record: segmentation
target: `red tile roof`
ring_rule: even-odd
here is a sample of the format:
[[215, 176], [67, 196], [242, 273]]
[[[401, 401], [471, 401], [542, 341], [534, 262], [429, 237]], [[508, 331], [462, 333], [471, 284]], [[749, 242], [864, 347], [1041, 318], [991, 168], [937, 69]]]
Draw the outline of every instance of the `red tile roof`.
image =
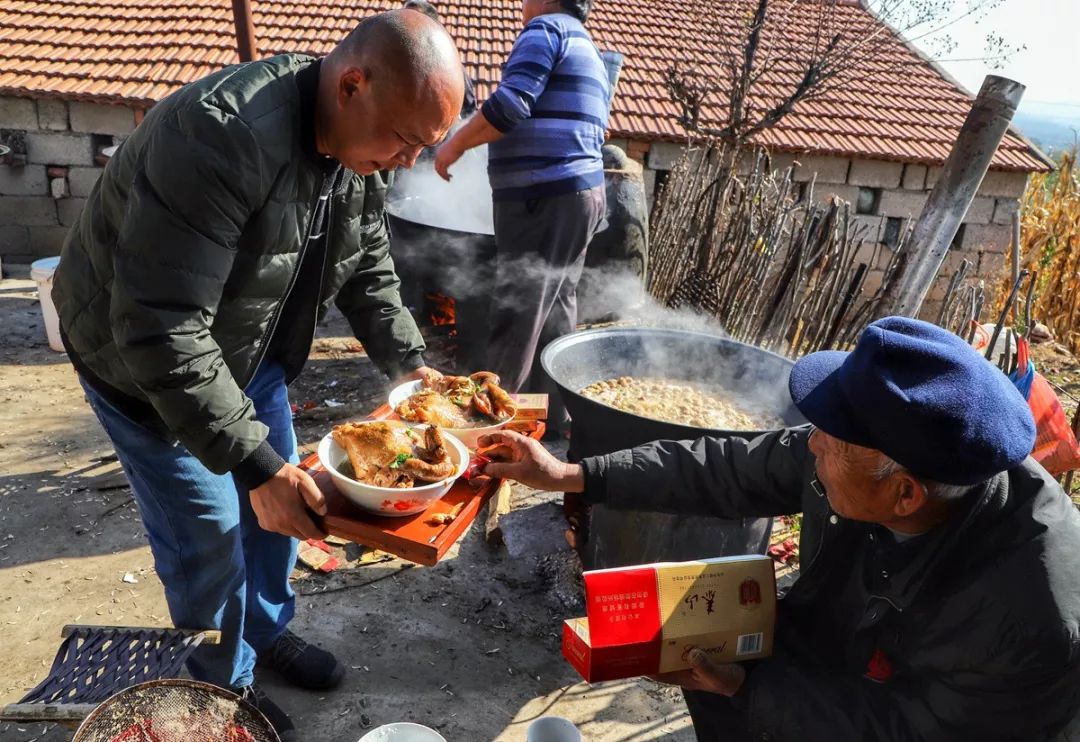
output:
[[[147, 107], [177, 88], [237, 59], [230, 0], [0, 0], [0, 94], [89, 100]], [[858, 78], [850, 79], [821, 97], [802, 103], [777, 126], [760, 134], [757, 141], [778, 150], [928, 163], [942, 163], [970, 105], [970, 98], [889, 33], [883, 50]], [[599, 0], [588, 23], [599, 47], [622, 52], [626, 57], [611, 117], [612, 135], [636, 139], [677, 141], [685, 135], [675, 120], [677, 110], [665, 91], [664, 72], [675, 60], [690, 61], [704, 69], [719, 69], [723, 51], [747, 17], [747, 5], [737, 0], [716, 0], [717, 24], [693, 16], [695, 4], [680, 0]], [[300, 51], [323, 54], [367, 13], [399, 5], [390, 0], [252, 0], [259, 54]], [[491, 91], [520, 26], [520, 0], [436, 0], [447, 28], [457, 41], [482, 99]], [[798, 71], [792, 61], [805, 51], [812, 26], [812, 3], [779, 3], [765, 34], [779, 63], [758, 88], [766, 100], [787, 90]], [[1027, 171], [1048, 169], [1045, 159], [1024, 140], [1008, 134], [991, 165], [997, 169]], [[855, 3], [837, 7], [836, 27], [851, 38], [879, 26], [874, 18]]]

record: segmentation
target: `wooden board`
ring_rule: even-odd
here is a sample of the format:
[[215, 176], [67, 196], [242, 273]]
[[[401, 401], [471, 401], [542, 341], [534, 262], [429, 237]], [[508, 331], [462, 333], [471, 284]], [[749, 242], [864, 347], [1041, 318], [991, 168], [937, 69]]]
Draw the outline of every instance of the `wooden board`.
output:
[[[435, 566], [470, 526], [492, 495], [498, 490], [501, 481], [482, 476], [469, 481], [460, 478], [442, 499], [434, 502], [425, 512], [401, 518], [384, 517], [370, 513], [356, 506], [339, 493], [330, 477], [313, 454], [300, 464], [309, 472], [326, 497], [328, 513], [318, 521], [330, 535], [393, 554], [408, 561], [427, 566]], [[515, 421], [506, 427], [539, 440], [545, 433], [544, 421]], [[431, 522], [432, 515], [451, 512], [460, 505], [461, 509], [450, 524], [436, 524]], [[381, 420], [394, 416], [389, 407], [384, 405], [370, 415], [368, 419]]]
[[512, 495], [510, 481], [502, 480], [494, 496], [488, 503], [488, 512], [485, 525], [485, 539], [490, 546], [498, 546], [503, 543], [502, 530], [500, 520], [502, 516], [511, 512], [512, 506]]

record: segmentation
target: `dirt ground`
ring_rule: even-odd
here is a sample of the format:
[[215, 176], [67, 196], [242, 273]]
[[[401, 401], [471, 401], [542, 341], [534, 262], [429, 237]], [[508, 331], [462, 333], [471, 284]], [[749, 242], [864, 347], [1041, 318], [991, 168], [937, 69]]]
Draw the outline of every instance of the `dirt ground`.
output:
[[[491, 550], [475, 526], [438, 568], [414, 567], [398, 560], [367, 564], [355, 544], [336, 550], [344, 565], [330, 576], [298, 569], [293, 583], [300, 597], [296, 631], [337, 653], [350, 668], [344, 687], [331, 694], [313, 694], [284, 687], [272, 677], [259, 677], [295, 719], [309, 741], [352, 742], [376, 725], [407, 719], [435, 727], [451, 742], [522, 742], [529, 721], [544, 714], [564, 715], [579, 724], [589, 742], [643, 742], [662, 739], [683, 742], [695, 739], [678, 692], [643, 680], [589, 686], [580, 682], [558, 652], [561, 619], [582, 613], [571, 553], [563, 543], [555, 496], [515, 487], [515, 513], [507, 522], [508, 549]], [[33, 282], [0, 280], [0, 659], [0, 705], [15, 701], [47, 674], [63, 624], [169, 625], [167, 611], [136, 509], [113, 460], [111, 446], [92, 416], [65, 356], [48, 350]], [[339, 317], [320, 329], [310, 363], [290, 393], [299, 410], [295, 422], [302, 445], [308, 449], [337, 421], [362, 416], [384, 400], [388, 384], [373, 368]], [[1037, 346], [1034, 357], [1041, 371], [1056, 384], [1070, 418], [1080, 392], [1080, 364], [1060, 346]], [[0, 724], [0, 742], [69, 740], [71, 733], [57, 726]], [[447, 340], [435, 336], [429, 360], [443, 368], [449, 363]], [[797, 532], [780, 527], [776, 538], [797, 538]]]
[[[407, 719], [437, 728], [451, 742], [522, 741], [529, 721], [545, 714], [564, 715], [579, 724], [587, 740], [599, 742], [692, 741], [686, 708], [675, 691], [646, 681], [583, 685], [558, 651], [561, 619], [582, 613], [568, 573], [568, 559], [551, 495], [516, 489], [512, 552], [490, 549], [474, 526], [445, 561], [435, 568], [414, 567], [398, 560], [364, 565], [355, 545], [339, 551], [345, 565], [328, 576], [297, 570], [298, 614], [293, 626], [300, 634], [334, 651], [351, 668], [342, 689], [317, 695], [284, 687], [271, 676], [260, 679], [295, 719], [306, 740], [352, 742], [376, 725]], [[0, 280], [0, 658], [0, 704], [14, 702], [47, 674], [64, 624], [169, 625], [161, 588], [130, 491], [116, 475], [111, 446], [93, 418], [65, 356], [47, 349], [34, 284], [26, 280]], [[365, 414], [384, 398], [387, 386], [337, 321], [322, 329], [310, 365], [293, 389], [293, 402], [303, 407], [295, 422], [301, 442], [313, 445], [333, 422]], [[57, 726], [0, 724], [0, 742], [69, 740], [71, 733]]]

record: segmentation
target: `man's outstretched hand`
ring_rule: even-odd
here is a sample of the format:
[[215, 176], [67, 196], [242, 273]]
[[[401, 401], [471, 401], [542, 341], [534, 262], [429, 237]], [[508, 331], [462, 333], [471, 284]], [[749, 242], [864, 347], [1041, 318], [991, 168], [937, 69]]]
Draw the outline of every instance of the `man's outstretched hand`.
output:
[[436, 153], [434, 167], [438, 175], [448, 182], [452, 180], [452, 176], [448, 169], [457, 162], [464, 155], [464, 150], [455, 138], [450, 139], [440, 146]]
[[433, 368], [426, 366], [421, 366], [396, 380], [395, 385], [411, 381], [423, 381], [428, 384], [444, 376], [441, 372]]
[[563, 510], [570, 528], [566, 533], [567, 542], [576, 549], [587, 541], [588, 507], [581, 494], [585, 488], [584, 471], [580, 465], [561, 462], [549, 452], [538, 440], [510, 431], [497, 431], [479, 438], [479, 445], [484, 451], [484, 455], [494, 460], [484, 468], [484, 473], [493, 477], [510, 479], [543, 491], [564, 492]]
[[705, 691], [728, 697], [733, 696], [742, 686], [746, 677], [746, 672], [742, 665], [714, 662], [702, 649], [694, 647], [689, 650], [687, 657], [690, 669], [650, 676], [654, 681], [679, 686], [688, 690]]
[[485, 455], [494, 460], [484, 468], [484, 473], [492, 477], [511, 479], [539, 490], [550, 491], [583, 492], [585, 481], [581, 466], [562, 462], [547, 451], [539, 441], [511, 431], [497, 431], [480, 438], [478, 442]]
[[271, 479], [250, 492], [251, 503], [261, 529], [301, 539], [322, 538], [328, 535], [317, 526], [311, 517], [310, 510], [322, 516], [326, 514], [325, 498], [312, 478], [299, 467], [286, 463]]

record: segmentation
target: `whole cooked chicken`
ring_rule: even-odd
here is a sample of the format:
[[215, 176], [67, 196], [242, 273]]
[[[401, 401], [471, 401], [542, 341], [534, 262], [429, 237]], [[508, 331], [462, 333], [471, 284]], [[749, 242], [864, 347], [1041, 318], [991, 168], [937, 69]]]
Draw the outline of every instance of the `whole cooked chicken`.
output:
[[499, 377], [491, 372], [478, 372], [468, 376], [446, 376], [433, 380], [424, 380], [425, 387], [400, 403], [395, 411], [402, 419], [414, 422], [423, 422], [452, 429], [463, 429], [486, 426], [512, 419], [517, 412], [516, 404], [510, 394], [499, 386]]
[[342, 472], [361, 482], [379, 487], [406, 488], [441, 481], [453, 475], [455, 469], [438, 426], [430, 425], [421, 432], [397, 421], [361, 423], [348, 423], [337, 426], [332, 431], [333, 439], [347, 454], [353, 472]]
[[467, 408], [463, 405], [456, 402], [450, 397], [434, 389], [421, 389], [399, 404], [396, 410], [397, 414], [403, 419], [415, 422], [423, 422], [452, 429], [460, 429], [469, 427], [472, 423], [467, 415]]

